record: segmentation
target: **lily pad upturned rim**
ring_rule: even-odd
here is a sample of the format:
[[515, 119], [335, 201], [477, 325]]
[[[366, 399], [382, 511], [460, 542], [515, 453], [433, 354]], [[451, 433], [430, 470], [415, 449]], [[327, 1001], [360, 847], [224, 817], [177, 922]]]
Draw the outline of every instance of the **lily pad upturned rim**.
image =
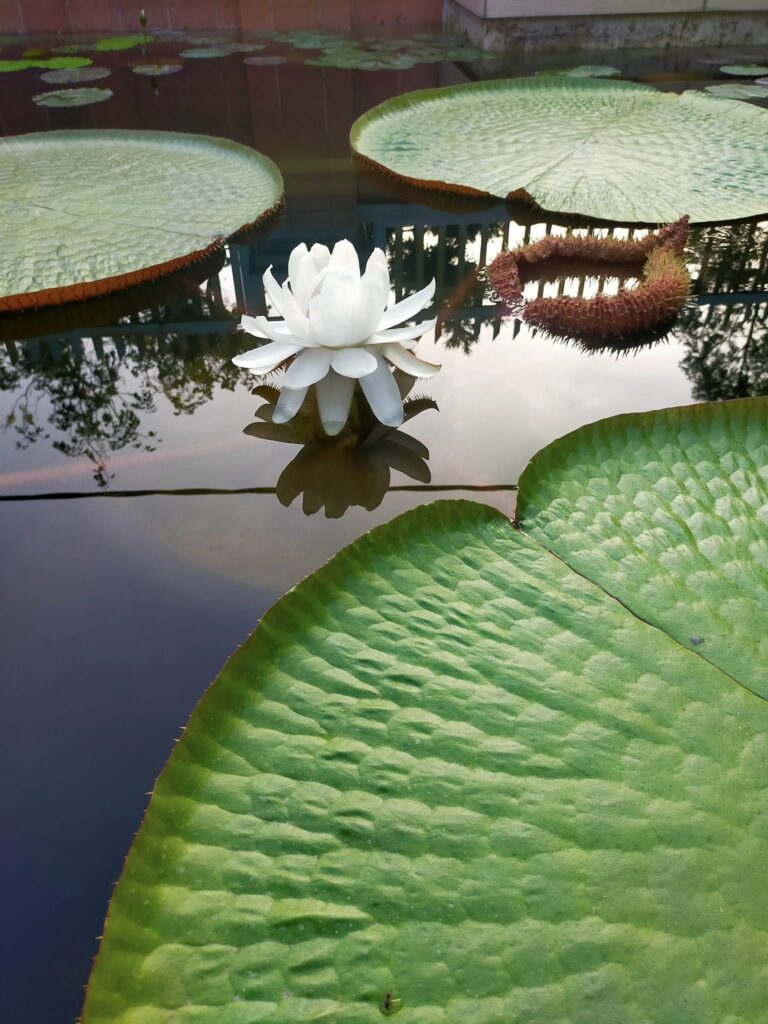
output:
[[215, 237], [210, 244], [173, 259], [110, 276], [64, 286], [47, 287], [32, 291], [0, 296], [0, 312], [29, 310], [102, 296], [127, 287], [148, 282], [198, 261], [220, 249], [229, 239], [261, 225], [280, 210], [284, 201], [284, 182], [278, 167], [271, 159], [261, 152], [228, 139], [190, 133], [148, 131], [124, 129], [83, 129], [30, 133], [26, 135], [12, 137], [7, 141], [14, 144], [23, 143], [68, 141], [84, 143], [108, 140], [110, 135], [123, 142], [130, 136], [140, 141], [151, 141], [163, 137], [169, 141], [186, 142], [195, 141], [201, 144], [210, 144], [248, 154], [260, 163], [273, 180], [276, 187], [277, 200], [253, 219], [235, 227], [228, 235]]
[[[425, 192], [525, 203], [542, 216], [556, 215], [596, 223], [632, 226], [658, 226], [669, 219], [627, 219], [571, 209], [557, 209], [541, 204], [523, 188], [510, 191], [505, 196], [472, 186], [440, 179], [419, 178], [396, 171], [359, 149], [360, 137], [368, 126], [383, 116], [432, 100], [473, 91], [501, 92], [522, 86], [539, 89], [556, 84], [561, 87], [579, 89], [610, 89], [642, 92], [671, 101], [706, 99], [706, 94], [696, 90], [687, 90], [681, 94], [664, 93], [647, 84], [612, 78], [571, 77], [563, 75], [536, 75], [527, 77], [483, 80], [410, 91], [386, 100], [365, 112], [354, 121], [350, 130], [350, 145], [356, 159], [394, 181], [411, 185]], [[709, 218], [690, 216], [691, 223], [699, 226], [755, 221], [768, 215], [768, 200], [764, 208], [739, 214]], [[760, 108], [736, 100], [723, 98], [722, 102], [744, 111], [765, 114]]]

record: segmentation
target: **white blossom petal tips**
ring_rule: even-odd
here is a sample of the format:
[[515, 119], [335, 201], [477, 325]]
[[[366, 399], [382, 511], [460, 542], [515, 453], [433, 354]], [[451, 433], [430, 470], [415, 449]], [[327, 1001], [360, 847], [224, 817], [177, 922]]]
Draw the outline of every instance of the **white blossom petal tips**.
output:
[[280, 286], [268, 267], [263, 277], [265, 292], [277, 318], [242, 316], [240, 329], [268, 343], [233, 357], [233, 362], [257, 375], [269, 373], [289, 362], [273, 422], [287, 422], [296, 415], [310, 387], [315, 387], [322, 421], [327, 434], [337, 434], [345, 424], [357, 380], [375, 415], [386, 425], [397, 426], [403, 421], [402, 399], [391, 373], [394, 367], [421, 378], [434, 375], [441, 367], [421, 360], [412, 353], [418, 339], [435, 327], [435, 319], [403, 326], [430, 304], [435, 292], [434, 279], [424, 288], [396, 303], [391, 302], [390, 277], [385, 253], [377, 247], [367, 259], [363, 273], [353, 243], [341, 239], [331, 251], [325, 246], [300, 244], [289, 255], [287, 280]]

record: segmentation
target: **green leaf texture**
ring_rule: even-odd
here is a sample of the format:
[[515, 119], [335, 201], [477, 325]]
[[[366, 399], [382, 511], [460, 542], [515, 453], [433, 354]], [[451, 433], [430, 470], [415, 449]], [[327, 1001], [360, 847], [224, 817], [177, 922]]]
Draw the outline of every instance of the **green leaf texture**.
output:
[[358, 119], [352, 127], [351, 144], [358, 154], [381, 169], [421, 186], [507, 197], [529, 197], [545, 210], [624, 222], [666, 223], [688, 214], [693, 222], [724, 221], [768, 212], [768, 111], [735, 102], [714, 108], [706, 95], [689, 90], [679, 96], [634, 83], [552, 75], [474, 83], [413, 92], [384, 102]]
[[227, 140], [186, 134], [117, 130], [52, 132], [0, 139], [0, 217], [6, 229], [0, 260], [1, 291], [0, 309], [19, 309], [98, 294], [152, 278], [201, 256], [241, 228], [260, 220], [280, 203], [283, 188], [280, 173], [270, 160], [253, 150]]
[[520, 480], [518, 520], [524, 530], [638, 614], [763, 696], [768, 698], [768, 399], [752, 399], [615, 417], [584, 427], [554, 442], [533, 458]]
[[[768, 704], [695, 653], [637, 617], [486, 505], [444, 501], [417, 509], [360, 539], [278, 603], [228, 663], [197, 709], [163, 773], [113, 898], [84, 1013], [84, 1024], [295, 1024], [309, 1021], [372, 1024], [393, 1013], [414, 1024], [762, 1024], [768, 999], [765, 959], [768, 917], [764, 871], [768, 847]], [[729, 429], [735, 463], [752, 464], [754, 435], [737, 436], [741, 419]]]

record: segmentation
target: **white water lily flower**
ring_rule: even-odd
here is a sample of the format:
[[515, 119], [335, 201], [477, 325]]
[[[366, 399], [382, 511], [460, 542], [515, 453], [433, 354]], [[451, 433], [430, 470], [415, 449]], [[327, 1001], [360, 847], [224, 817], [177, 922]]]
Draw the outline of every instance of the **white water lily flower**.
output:
[[348, 419], [356, 379], [378, 420], [395, 428], [403, 422], [402, 400], [389, 365], [417, 377], [432, 377], [440, 367], [417, 358], [412, 351], [420, 337], [435, 327], [435, 319], [411, 326], [395, 326], [413, 318], [432, 300], [435, 290], [434, 280], [422, 290], [389, 307], [390, 279], [384, 251], [375, 248], [361, 275], [357, 252], [349, 240], [341, 240], [331, 252], [325, 245], [296, 246], [289, 257], [288, 278], [280, 287], [268, 267], [263, 279], [266, 292], [282, 320], [242, 316], [240, 327], [256, 337], [269, 339], [269, 343], [234, 357], [232, 362], [258, 375], [267, 374], [292, 357], [273, 416], [273, 423], [286, 423], [296, 415], [311, 385], [315, 385], [319, 410], [324, 429], [330, 436], [339, 433]]

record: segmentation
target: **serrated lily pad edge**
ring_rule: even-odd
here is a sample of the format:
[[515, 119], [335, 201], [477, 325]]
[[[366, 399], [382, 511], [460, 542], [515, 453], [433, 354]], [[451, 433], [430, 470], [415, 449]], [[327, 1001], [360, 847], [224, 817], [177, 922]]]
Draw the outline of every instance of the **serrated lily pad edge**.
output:
[[248, 154], [259, 161], [273, 179], [278, 190], [278, 200], [253, 220], [238, 226], [228, 236], [213, 238], [210, 245], [163, 263], [88, 282], [80, 282], [64, 287], [47, 288], [13, 295], [0, 295], [0, 312], [9, 311], [18, 312], [30, 309], [99, 297], [124, 288], [154, 280], [198, 261], [222, 248], [228, 239], [262, 224], [281, 210], [285, 200], [284, 182], [278, 167], [270, 158], [258, 151], [230, 140], [211, 136], [171, 132], [153, 132], [121, 129], [87, 130], [39, 132], [13, 138], [17, 143], [20, 139], [50, 141], [65, 136], [74, 142], [79, 135], [84, 141], [92, 140], [96, 134], [103, 140], [108, 134], [123, 139], [131, 135], [143, 138], [150, 134], [167, 136], [169, 140], [196, 141], [202, 143], [211, 143]]

